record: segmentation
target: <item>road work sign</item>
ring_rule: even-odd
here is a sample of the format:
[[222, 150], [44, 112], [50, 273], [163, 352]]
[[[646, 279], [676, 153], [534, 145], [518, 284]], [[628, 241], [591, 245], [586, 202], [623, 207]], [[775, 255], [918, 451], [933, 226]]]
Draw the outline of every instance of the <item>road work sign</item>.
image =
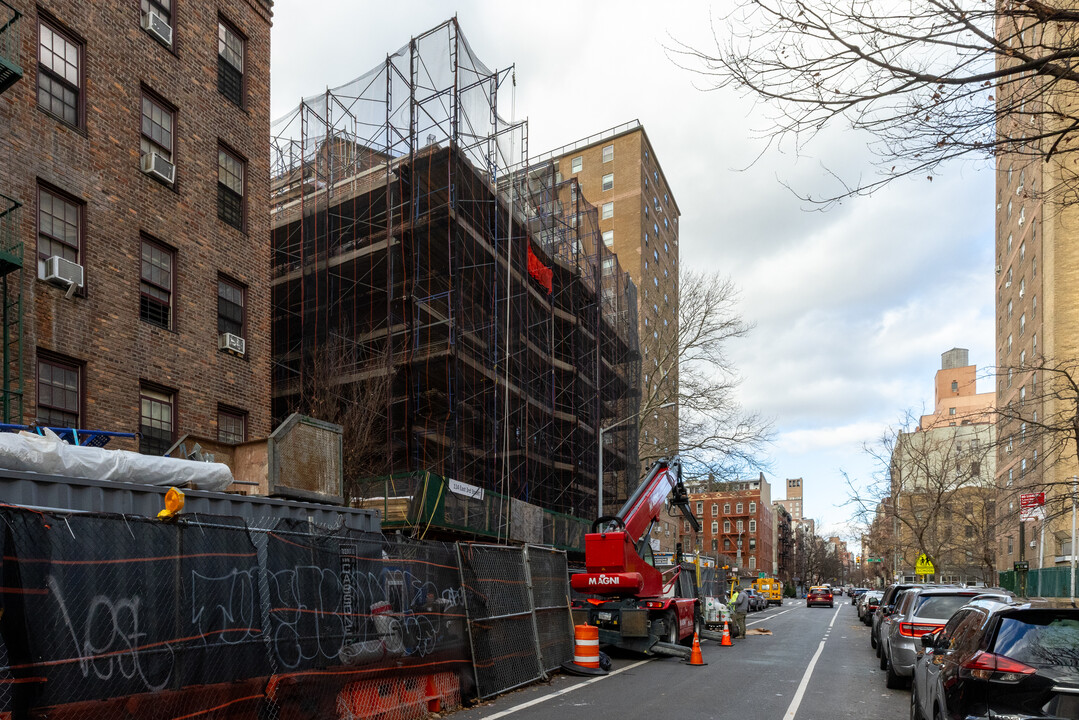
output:
[[935, 568], [931, 561], [928, 558], [925, 553], [922, 553], [917, 560], [915, 571], [916, 575], [930, 575], [935, 574]]
[[1025, 493], [1020, 495], [1020, 521], [1044, 520], [1045, 514], [1044, 506], [1045, 500], [1045, 492], [1037, 493]]

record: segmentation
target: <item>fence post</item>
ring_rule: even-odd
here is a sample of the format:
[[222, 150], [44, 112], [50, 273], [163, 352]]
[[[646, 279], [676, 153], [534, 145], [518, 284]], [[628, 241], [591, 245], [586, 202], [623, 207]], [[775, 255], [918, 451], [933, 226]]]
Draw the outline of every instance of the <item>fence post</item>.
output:
[[529, 549], [530, 546], [526, 543], [522, 548], [524, 573], [526, 585], [529, 608], [533, 631], [533, 635], [538, 667], [539, 665], [540, 679], [544, 681], [548, 680], [548, 675], [544, 665], [542, 650], [536, 612], [535, 597], [534, 599]]
[[469, 607], [469, 589], [466, 585], [461, 552], [461, 543], [456, 541], [455, 545], [459, 575], [462, 591], [461, 593], [465, 611], [466, 627], [469, 643], [470, 655], [472, 660], [474, 681], [477, 689], [477, 693], [481, 692], [479, 684], [479, 676], [476, 670], [476, 657], [473, 637], [471, 613]]

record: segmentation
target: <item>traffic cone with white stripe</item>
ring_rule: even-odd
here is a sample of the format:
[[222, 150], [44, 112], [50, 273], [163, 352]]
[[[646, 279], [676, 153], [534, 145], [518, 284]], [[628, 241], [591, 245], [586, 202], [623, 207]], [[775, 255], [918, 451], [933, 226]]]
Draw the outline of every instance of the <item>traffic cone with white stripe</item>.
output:
[[721, 642], [720, 645], [723, 646], [732, 646], [731, 636], [729, 630], [728, 622], [725, 619]]
[[691, 653], [688, 664], [694, 666], [702, 666], [708, 664], [703, 661], [703, 657], [700, 645], [697, 631], [695, 629]]
[[604, 675], [608, 673], [600, 667], [599, 654], [599, 636], [598, 627], [585, 624], [574, 626], [574, 655], [573, 660], [562, 663], [561, 667], [569, 673], [581, 675]]

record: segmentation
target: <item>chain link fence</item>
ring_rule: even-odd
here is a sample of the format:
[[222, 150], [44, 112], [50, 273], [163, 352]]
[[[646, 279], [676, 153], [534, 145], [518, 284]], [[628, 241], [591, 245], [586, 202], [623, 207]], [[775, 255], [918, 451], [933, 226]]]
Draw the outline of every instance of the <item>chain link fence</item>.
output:
[[457, 546], [474, 667], [477, 697], [484, 699], [547, 677], [547, 673], [572, 656], [572, 622], [569, 607], [569, 587], [565, 552], [535, 546], [513, 547], [473, 544]]
[[487, 697], [540, 678], [572, 654], [565, 553], [541, 547], [463, 546], [389, 538], [342, 527], [329, 528], [290, 518], [270, 518], [246, 523], [240, 518], [192, 514], [168, 521], [117, 515], [43, 513], [9, 506], [0, 508], [0, 708], [14, 720], [47, 714], [52, 720], [238, 718], [269, 720], [321, 718], [405, 720], [424, 717], [430, 709], [457, 707], [464, 696]]

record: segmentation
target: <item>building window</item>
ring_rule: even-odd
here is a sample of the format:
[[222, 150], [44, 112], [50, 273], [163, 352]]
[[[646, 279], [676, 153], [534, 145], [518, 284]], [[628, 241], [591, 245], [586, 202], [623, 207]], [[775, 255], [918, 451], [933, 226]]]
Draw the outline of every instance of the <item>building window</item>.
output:
[[684, 521], [684, 530], [682, 530], [686, 533], [690, 532], [690, 526], [689, 521]]
[[718, 534], [718, 522], [714, 520], [711, 524], [711, 532], [713, 535]]
[[613, 202], [609, 202], [602, 205], [601, 219], [609, 219], [613, 217]]
[[225, 222], [242, 231], [244, 227], [244, 177], [245, 163], [233, 154], [219, 147], [218, 180], [218, 217]]
[[612, 172], [611, 174], [607, 174], [602, 177], [602, 191], [607, 191], [613, 189], [613, 180], [614, 176]]
[[729, 520], [725, 520], [723, 524], [723, 528], [725, 533], [727, 533], [731, 532], [731, 523]]
[[724, 538], [723, 545], [725, 551], [729, 551], [731, 547], [731, 543], [729, 538]]
[[957, 392], [958, 390], [958, 385], [957, 381], [953, 380], [951, 383], [951, 391], [953, 392]]
[[174, 111], [162, 102], [144, 92], [142, 96], [142, 109], [140, 151], [143, 156], [151, 152], [155, 152], [166, 160], [172, 163], [173, 155], [173, 141]]
[[751, 514], [755, 514], [756, 512], [756, 502], [752, 500], [749, 504], [749, 513]]
[[742, 514], [744, 509], [744, 505], [741, 501], [736, 504], [736, 514]]
[[174, 271], [174, 251], [145, 238], [142, 240], [141, 257], [140, 300], [140, 319], [149, 323], [165, 329], [171, 329]]
[[718, 509], [719, 507], [717, 503], [713, 503], [711, 507], [711, 515], [715, 518], [718, 514]]
[[243, 107], [244, 93], [244, 40], [235, 29], [223, 21], [219, 20], [218, 88], [221, 93], [238, 106]]
[[245, 288], [225, 278], [219, 278], [218, 285], [218, 334], [230, 333], [241, 337], [245, 337], [244, 331], [245, 327]]
[[83, 44], [49, 23], [42, 21], [39, 26], [38, 104], [42, 109], [71, 126], [78, 127], [82, 126], [81, 97]]
[[699, 501], [696, 504], [696, 514], [699, 516], [703, 515], [703, 502]]
[[749, 550], [755, 550], [757, 545], [756, 538], [750, 538], [749, 541]]
[[602, 239], [604, 243], [607, 247], [613, 247], [613, 230], [607, 230], [602, 233]]
[[[171, 0], [141, 0], [141, 12], [143, 18], [148, 17], [152, 12], [162, 19], [170, 28], [172, 27]], [[157, 38], [156, 33], [153, 37]]]
[[748, 567], [751, 571], [752, 570], [756, 568], [756, 560], [755, 556], [750, 556], [748, 560]]
[[39, 186], [38, 193], [39, 208], [37, 253], [38, 257], [38, 278], [45, 278], [45, 262], [49, 257], [58, 256], [75, 263], [80, 263], [80, 250], [84, 205], [70, 197]]
[[714, 538], [712, 541], [712, 549], [713, 551], [717, 550], [718, 545], [718, 541]]
[[140, 389], [140, 431], [139, 452], [151, 455], [162, 455], [172, 446], [175, 421], [175, 392], [149, 387], [143, 385]]
[[613, 144], [603, 147], [602, 152], [602, 162], [605, 163], [613, 161], [614, 153], [614, 148]]
[[756, 532], [756, 521], [754, 520], [750, 520], [748, 526], [748, 532], [752, 533]]
[[956, 414], [956, 408], [954, 407], [949, 407], [948, 412], [949, 416], [955, 416]]
[[724, 515], [730, 514], [730, 503], [724, 503], [723, 507], [723, 511]]
[[218, 441], [226, 443], [243, 443], [246, 439], [246, 413], [229, 408], [218, 408]]
[[736, 530], [740, 533], [744, 531], [744, 523], [742, 520], [738, 520], [737, 522], [736, 520]]
[[81, 364], [72, 360], [49, 355], [43, 357], [39, 356], [37, 364], [37, 424], [46, 426], [78, 428], [80, 424], [81, 390]]

